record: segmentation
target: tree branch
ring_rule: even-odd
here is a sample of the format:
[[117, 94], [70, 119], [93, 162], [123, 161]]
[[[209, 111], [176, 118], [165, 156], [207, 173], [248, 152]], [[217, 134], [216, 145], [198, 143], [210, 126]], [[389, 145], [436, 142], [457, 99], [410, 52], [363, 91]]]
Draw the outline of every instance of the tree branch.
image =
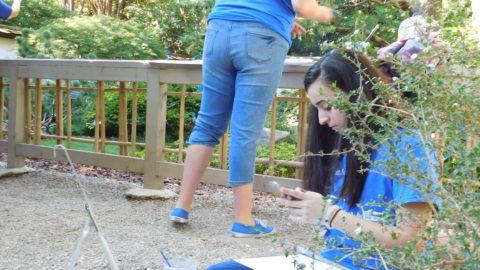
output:
[[410, 7], [410, 3], [406, 0], [361, 0], [363, 1], [356, 2], [352, 1], [352, 3], [343, 5], [340, 9], [353, 9], [363, 5], [370, 2], [378, 5], [385, 6], [391, 4], [392, 4], [397, 8], [404, 11], [409, 11], [411, 6]]
[[465, 262], [465, 260], [450, 260], [448, 261], [441, 261], [441, 262], [430, 265], [429, 269], [430, 268], [432, 268], [443, 267], [449, 265], [457, 265], [464, 264]]
[[[371, 40], [377, 45], [380, 47], [384, 47], [388, 45], [389, 43], [378, 36], [377, 35], [373, 35]], [[354, 31], [352, 28], [340, 27], [336, 27], [335, 30], [335, 32], [342, 34], [350, 33]]]

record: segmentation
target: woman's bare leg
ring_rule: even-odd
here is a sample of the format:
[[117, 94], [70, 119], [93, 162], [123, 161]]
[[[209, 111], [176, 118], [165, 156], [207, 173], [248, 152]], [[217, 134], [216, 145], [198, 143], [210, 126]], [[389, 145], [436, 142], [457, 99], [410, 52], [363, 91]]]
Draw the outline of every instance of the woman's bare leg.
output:
[[247, 225], [254, 225], [255, 223], [252, 215], [253, 201], [253, 183], [250, 184], [233, 187], [234, 199], [235, 221]]
[[186, 159], [184, 165], [183, 178], [181, 184], [181, 189], [178, 201], [177, 202], [177, 207], [190, 211], [194, 194], [198, 186], [199, 182], [210, 162], [211, 157], [214, 149], [212, 147], [201, 145], [190, 145], [187, 149]]

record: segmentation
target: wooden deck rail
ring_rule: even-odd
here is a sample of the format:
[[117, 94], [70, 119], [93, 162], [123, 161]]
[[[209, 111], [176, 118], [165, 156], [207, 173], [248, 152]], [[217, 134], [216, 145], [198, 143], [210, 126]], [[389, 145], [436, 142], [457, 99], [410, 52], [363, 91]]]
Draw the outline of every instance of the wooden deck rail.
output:
[[[186, 92], [187, 85], [198, 85], [201, 81], [201, 61], [114, 61], [92, 60], [52, 60], [22, 59], [20, 60], [0, 60], [0, 106], [4, 104], [3, 93], [8, 78], [8, 140], [3, 139], [4, 130], [0, 127], [0, 151], [8, 153], [8, 168], [24, 166], [24, 159], [29, 157], [53, 159], [52, 147], [40, 146], [41, 138], [56, 139], [57, 143], [64, 143], [70, 148], [73, 140], [92, 143], [94, 152], [71, 150], [72, 159], [78, 163], [131, 171], [144, 174], [144, 188], [163, 189], [163, 176], [182, 177], [184, 151], [185, 99], [190, 96], [200, 96], [200, 93]], [[94, 138], [81, 138], [72, 136], [72, 107], [70, 91], [96, 91], [96, 103]], [[174, 96], [180, 98], [179, 145], [177, 149], [165, 148], [167, 96]], [[276, 106], [280, 101], [295, 102], [299, 105], [297, 155], [301, 156], [305, 143], [307, 100], [303, 90], [298, 97], [278, 97], [273, 101], [271, 125], [273, 132], [276, 125]], [[105, 132], [105, 93], [115, 91], [119, 93], [119, 108], [118, 113], [119, 141], [107, 140]], [[304, 74], [313, 61], [292, 62], [287, 60], [279, 88], [302, 89]], [[56, 135], [43, 135], [41, 129], [42, 109], [42, 91], [55, 91]], [[227, 176], [227, 156], [228, 134], [222, 138], [218, 155], [220, 169], [208, 168], [202, 180], [207, 183], [226, 184]], [[145, 144], [137, 142], [137, 133], [138, 105], [137, 94], [141, 91], [147, 91]], [[269, 191], [268, 182], [274, 180], [284, 186], [293, 187], [299, 185], [299, 180], [274, 176], [270, 169], [265, 176], [256, 174], [255, 189]], [[301, 177], [301, 160], [287, 161], [275, 159], [274, 138], [272, 133], [268, 158], [258, 158], [256, 162], [273, 166], [281, 164], [297, 168], [296, 178]], [[96, 87], [73, 87], [71, 82], [75, 80], [96, 81]], [[131, 131], [129, 136], [128, 132], [127, 93], [132, 93], [131, 116]], [[105, 154], [105, 149], [108, 144], [119, 145], [120, 155]], [[164, 153], [178, 153], [177, 163], [164, 161]], [[145, 147], [145, 159], [133, 157], [137, 146]], [[168, 84], [181, 84], [181, 92], [167, 92]], [[50, 86], [42, 85], [44, 80], [54, 80], [54, 85]], [[0, 121], [5, 117], [0, 109]], [[66, 131], [63, 119], [65, 109]], [[139, 88], [140, 84], [146, 84], [146, 88]], [[34, 91], [33, 99], [30, 91]]]

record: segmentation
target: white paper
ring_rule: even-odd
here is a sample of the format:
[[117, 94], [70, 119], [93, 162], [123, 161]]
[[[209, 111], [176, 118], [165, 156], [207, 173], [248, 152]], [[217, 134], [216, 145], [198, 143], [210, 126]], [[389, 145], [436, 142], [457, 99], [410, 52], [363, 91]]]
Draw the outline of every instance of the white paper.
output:
[[[299, 269], [310, 270], [339, 270], [344, 269], [337, 266], [332, 262], [332, 264], [325, 262], [313, 259], [304, 255], [297, 255], [288, 257], [282, 256], [278, 256], [264, 257], [252, 258], [240, 259], [234, 260], [237, 262], [255, 270], [295, 270]], [[297, 266], [301, 263], [305, 264], [305, 268], [300, 268]], [[295, 266], [294, 261], [297, 261]]]

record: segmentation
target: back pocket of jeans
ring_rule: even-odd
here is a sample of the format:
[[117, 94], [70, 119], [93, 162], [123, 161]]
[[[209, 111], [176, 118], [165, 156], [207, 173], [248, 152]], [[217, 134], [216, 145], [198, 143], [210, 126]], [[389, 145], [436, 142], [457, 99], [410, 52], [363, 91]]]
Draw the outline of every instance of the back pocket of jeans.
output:
[[203, 51], [204, 55], [211, 55], [213, 52], [214, 45], [218, 30], [214, 29], [207, 29], [205, 37], [204, 46]]
[[275, 38], [276, 37], [258, 33], [248, 32], [246, 34], [246, 39], [247, 53], [249, 57], [259, 62], [264, 62], [270, 60], [272, 56], [272, 47], [275, 42]]

